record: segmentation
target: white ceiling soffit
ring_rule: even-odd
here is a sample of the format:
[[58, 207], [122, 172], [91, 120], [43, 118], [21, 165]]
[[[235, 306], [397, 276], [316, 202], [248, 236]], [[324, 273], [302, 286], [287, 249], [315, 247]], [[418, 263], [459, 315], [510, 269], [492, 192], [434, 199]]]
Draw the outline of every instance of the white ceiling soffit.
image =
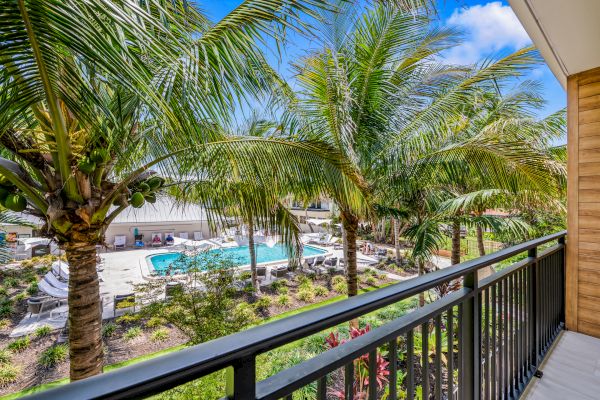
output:
[[600, 37], [600, 0], [509, 0], [510, 5], [546, 61], [548, 65], [563, 87], [566, 87], [566, 78], [571, 75], [592, 69], [600, 66], [600, 48], [598, 44]]

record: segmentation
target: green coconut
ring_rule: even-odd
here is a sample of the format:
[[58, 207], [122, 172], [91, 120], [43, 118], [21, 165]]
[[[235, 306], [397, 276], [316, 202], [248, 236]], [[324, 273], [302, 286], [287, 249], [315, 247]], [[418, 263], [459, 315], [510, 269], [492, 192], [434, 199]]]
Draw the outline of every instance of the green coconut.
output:
[[110, 159], [110, 155], [108, 151], [108, 150], [102, 148], [98, 148], [93, 150], [90, 154], [90, 158], [93, 163], [100, 164], [105, 163]]
[[156, 201], [156, 195], [153, 193], [151, 193], [144, 196], [145, 200], [152, 204], [154, 204]]
[[140, 192], [136, 192], [131, 196], [130, 203], [134, 208], [139, 208], [143, 206], [145, 202], [145, 200], [144, 195]]
[[138, 185], [139, 190], [144, 193], [149, 193], [151, 191], [151, 187], [146, 183], [143, 182]]
[[4, 202], [7, 209], [17, 212], [21, 212], [26, 209], [27, 205], [26, 198], [20, 194], [8, 194]]
[[96, 168], [96, 163], [86, 158], [81, 160], [78, 165], [79, 170], [88, 175], [92, 174], [93, 172]]
[[163, 185], [164, 181], [161, 177], [156, 176], [148, 179], [146, 182], [150, 187], [153, 190], [155, 190], [159, 188]]

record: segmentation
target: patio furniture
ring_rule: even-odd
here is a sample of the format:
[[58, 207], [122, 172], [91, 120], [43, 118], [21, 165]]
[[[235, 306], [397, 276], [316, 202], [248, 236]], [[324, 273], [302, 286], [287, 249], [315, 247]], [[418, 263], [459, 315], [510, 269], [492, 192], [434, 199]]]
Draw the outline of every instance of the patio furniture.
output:
[[256, 269], [257, 277], [260, 279], [265, 279], [267, 275], [267, 268], [264, 266], [257, 266]]
[[317, 256], [315, 260], [315, 264], [313, 265], [317, 266], [323, 264], [324, 260], [325, 262], [325, 257], [323, 256]]
[[271, 269], [271, 273], [272, 277], [276, 278], [280, 278], [285, 277], [289, 273], [288, 266], [286, 265], [280, 265], [282, 266], [278, 266]]
[[124, 235], [115, 235], [114, 240], [114, 245], [113, 243], [114, 250], [125, 249], [126, 249], [126, 245], [127, 237]]
[[146, 247], [143, 239], [144, 235], [143, 234], [139, 234], [134, 236], [134, 246], [140, 248]]
[[172, 297], [177, 291], [181, 290], [182, 286], [183, 285], [179, 282], [175, 281], [170, 281], [172, 282], [167, 282], [165, 286], [165, 298], [168, 299]]
[[54, 298], [63, 300], [68, 298], [68, 291], [66, 290], [57, 288], [51, 285], [46, 280], [42, 280], [38, 282], [38, 289], [42, 292], [49, 296], [54, 297]]
[[51, 272], [49, 272], [44, 276], [44, 280], [54, 287], [61, 290], [68, 290], [68, 283], [63, 282], [58, 280], [55, 275]]
[[166, 246], [170, 246], [174, 244], [174, 232], [168, 232], [166, 233], [165, 234], [165, 244]]
[[197, 231], [193, 232], [194, 241], [199, 241], [203, 240], [203, 233], [201, 231]]
[[178, 235], [178, 237], [185, 240], [189, 239], [188, 232], [180, 232]]
[[336, 257], [332, 257], [327, 259], [322, 263], [326, 266], [334, 267], [337, 266], [338, 260], [338, 258]]
[[54, 275], [59, 278], [65, 280], [63, 281], [68, 281], [69, 279], [69, 266], [66, 262], [59, 260], [55, 261], [51, 264], [51, 270]]
[[61, 304], [61, 300], [48, 296], [37, 296], [35, 297], [30, 297], [27, 301], [27, 312], [30, 316], [37, 315], [39, 320], [42, 313], [46, 310], [57, 307]]
[[160, 232], [153, 232], [152, 235], [151, 243], [150, 243], [152, 247], [157, 247], [162, 246], [162, 233]]

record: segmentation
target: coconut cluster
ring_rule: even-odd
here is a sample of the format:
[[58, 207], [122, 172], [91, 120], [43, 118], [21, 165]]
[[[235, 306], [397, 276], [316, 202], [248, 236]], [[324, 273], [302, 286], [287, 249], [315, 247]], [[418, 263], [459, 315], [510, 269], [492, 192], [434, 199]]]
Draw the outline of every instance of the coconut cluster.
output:
[[0, 174], [0, 204], [4, 207], [10, 210], [17, 212], [21, 212], [25, 210], [27, 206], [27, 202], [26, 198], [18, 188], [5, 176]]
[[156, 199], [156, 192], [163, 186], [165, 181], [163, 178], [157, 176], [153, 176], [147, 179], [135, 182], [129, 186], [130, 192], [132, 193], [128, 203], [135, 208], [139, 208], [143, 206], [147, 200], [150, 203], [155, 203]]

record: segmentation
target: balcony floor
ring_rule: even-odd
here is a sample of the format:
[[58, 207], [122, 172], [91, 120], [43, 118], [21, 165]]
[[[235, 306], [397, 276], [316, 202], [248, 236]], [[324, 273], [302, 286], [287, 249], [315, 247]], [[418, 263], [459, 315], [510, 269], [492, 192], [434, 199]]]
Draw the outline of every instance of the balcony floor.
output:
[[563, 331], [557, 339], [540, 368], [544, 375], [541, 379], [533, 378], [522, 398], [529, 400], [594, 400], [600, 398], [600, 339], [578, 333], [567, 331]]

